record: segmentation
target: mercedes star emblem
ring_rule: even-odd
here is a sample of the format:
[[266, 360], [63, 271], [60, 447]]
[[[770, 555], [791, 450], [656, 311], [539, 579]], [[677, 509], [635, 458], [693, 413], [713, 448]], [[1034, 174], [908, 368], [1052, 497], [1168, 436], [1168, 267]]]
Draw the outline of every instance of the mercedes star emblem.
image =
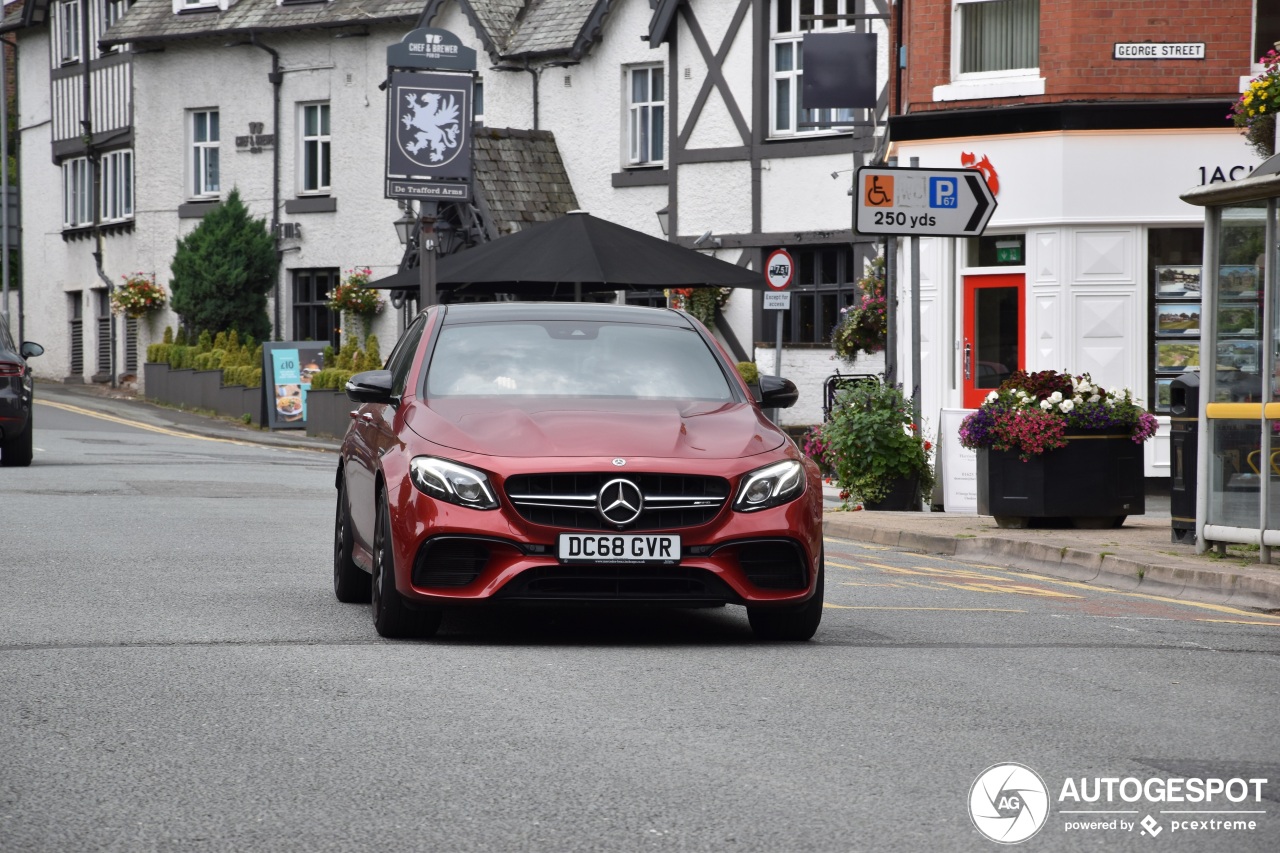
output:
[[638, 486], [628, 479], [614, 479], [605, 484], [602, 488], [597, 499], [597, 508], [602, 520], [621, 528], [634, 522], [643, 512], [643, 496]]
[[615, 458], [611, 461], [614, 466], [621, 467], [626, 465], [626, 460], [622, 458]]

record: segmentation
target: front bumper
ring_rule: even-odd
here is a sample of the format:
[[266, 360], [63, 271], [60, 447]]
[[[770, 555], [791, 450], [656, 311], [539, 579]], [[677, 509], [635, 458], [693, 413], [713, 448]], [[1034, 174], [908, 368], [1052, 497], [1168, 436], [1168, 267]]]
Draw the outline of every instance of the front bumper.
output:
[[549, 601], [642, 602], [699, 606], [713, 604], [788, 605], [800, 603], [812, 596], [821, 553], [821, 486], [815, 469], [809, 472], [804, 493], [786, 505], [750, 513], [736, 512], [727, 504], [705, 525], [660, 531], [680, 535], [682, 551], [678, 566], [654, 566], [581, 563], [562, 564], [556, 554], [558, 537], [561, 532], [583, 532], [534, 524], [521, 517], [504, 496], [499, 510], [481, 511], [448, 504], [423, 495], [404, 478], [391, 497], [397, 588], [404, 597], [425, 605], [462, 604], [490, 601]]

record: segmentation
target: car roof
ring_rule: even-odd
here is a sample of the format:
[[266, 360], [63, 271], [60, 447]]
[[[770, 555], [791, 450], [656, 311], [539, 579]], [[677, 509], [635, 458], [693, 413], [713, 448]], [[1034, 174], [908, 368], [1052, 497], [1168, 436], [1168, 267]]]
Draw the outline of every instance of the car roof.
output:
[[625, 323], [690, 328], [691, 324], [683, 313], [664, 308], [595, 303], [547, 302], [500, 302], [496, 303], [470, 303], [444, 306], [443, 325], [500, 322], [582, 321], [593, 322]]

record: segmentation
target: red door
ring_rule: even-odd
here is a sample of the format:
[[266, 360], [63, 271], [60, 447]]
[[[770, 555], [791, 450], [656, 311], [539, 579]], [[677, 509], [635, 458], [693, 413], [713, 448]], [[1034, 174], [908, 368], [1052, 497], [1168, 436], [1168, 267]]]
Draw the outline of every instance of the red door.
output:
[[964, 310], [962, 332], [962, 376], [963, 404], [965, 408], [977, 408], [986, 396], [1014, 371], [1025, 367], [1025, 277], [1023, 273], [963, 276]]

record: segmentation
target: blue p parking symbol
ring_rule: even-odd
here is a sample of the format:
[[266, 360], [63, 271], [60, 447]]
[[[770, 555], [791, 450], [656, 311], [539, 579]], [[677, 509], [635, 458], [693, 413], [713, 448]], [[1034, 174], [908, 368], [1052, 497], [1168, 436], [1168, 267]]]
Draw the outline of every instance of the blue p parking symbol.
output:
[[958, 204], [958, 179], [949, 177], [929, 177], [930, 201], [930, 208], [956, 208]]

